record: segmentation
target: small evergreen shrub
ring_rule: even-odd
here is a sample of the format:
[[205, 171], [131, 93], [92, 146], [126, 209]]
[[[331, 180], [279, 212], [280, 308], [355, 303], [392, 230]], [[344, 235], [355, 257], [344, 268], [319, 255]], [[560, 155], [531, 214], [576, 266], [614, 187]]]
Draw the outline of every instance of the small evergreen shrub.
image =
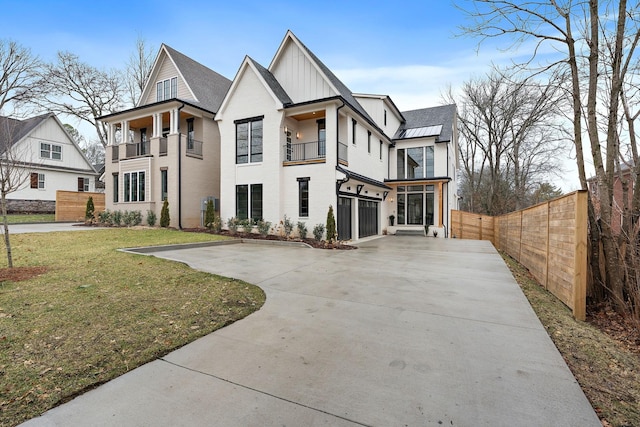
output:
[[169, 227], [170, 223], [169, 203], [167, 199], [165, 199], [161, 210], [160, 225], [161, 227], [165, 228]]
[[326, 225], [326, 237], [327, 241], [331, 242], [335, 240], [336, 238], [336, 225], [332, 205], [330, 205], [329, 208], [327, 216]]
[[237, 234], [239, 224], [239, 220], [235, 217], [228, 218], [227, 225], [230, 233], [235, 235], [236, 234]]
[[105, 210], [105, 211], [99, 213], [98, 215], [98, 219], [100, 223], [100, 224], [107, 225], [109, 226], [113, 224], [112, 216], [110, 211], [109, 210]]
[[257, 222], [257, 227], [258, 231], [262, 236], [266, 236], [269, 234], [271, 227], [271, 222], [262, 220], [261, 220]]
[[239, 221], [239, 224], [242, 228], [245, 233], [250, 233], [252, 232], [253, 222], [251, 218], [247, 218]]
[[289, 219], [285, 213], [283, 221], [283, 230], [286, 238], [289, 238], [293, 230], [294, 226], [293, 220], [292, 222], [290, 218]]
[[151, 227], [155, 226], [157, 220], [157, 216], [155, 212], [152, 210], [148, 210], [147, 213], [146, 217], [146, 221], [147, 225], [151, 226]]
[[214, 216], [214, 219], [212, 223], [211, 231], [212, 231], [215, 233], [220, 233], [222, 229], [222, 221], [221, 217], [217, 216]]
[[304, 239], [307, 237], [307, 233], [308, 231], [305, 222], [298, 221], [296, 227], [297, 225], [298, 234], [300, 239]]
[[117, 226], [121, 226], [122, 224], [122, 212], [118, 210], [119, 211], [114, 211], [112, 214], [112, 223]]
[[85, 220], [89, 222], [93, 222], [95, 218], [94, 219], [95, 209], [94, 204], [92, 196], [89, 196], [89, 197], [86, 204], [85, 216]]
[[142, 224], [143, 217], [142, 216], [142, 212], [138, 210], [130, 212], [130, 217], [131, 215], [132, 219], [131, 221], [133, 226], [137, 226], [141, 224]]
[[325, 225], [323, 224], [317, 224], [313, 229], [313, 234], [316, 241], [321, 241], [324, 234], [325, 229]]
[[204, 222], [205, 227], [211, 231], [212, 231], [214, 227], [215, 215], [213, 200], [209, 199], [207, 202], [206, 207]]

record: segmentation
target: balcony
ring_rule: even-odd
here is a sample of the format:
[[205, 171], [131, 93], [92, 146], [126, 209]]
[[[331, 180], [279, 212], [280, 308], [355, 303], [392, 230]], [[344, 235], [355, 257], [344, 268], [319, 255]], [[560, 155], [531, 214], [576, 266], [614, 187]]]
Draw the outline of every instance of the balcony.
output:
[[111, 145], [112, 154], [111, 158], [114, 163], [119, 161], [119, 145], [113, 145], [112, 147]]
[[125, 144], [126, 148], [126, 158], [130, 158], [134, 157], [150, 155], [150, 142], [148, 141], [137, 143], [129, 143]]
[[344, 165], [348, 165], [348, 145], [341, 142], [339, 142], [338, 145], [338, 159], [340, 163]]
[[202, 158], [203, 152], [203, 142], [188, 138], [187, 137], [186, 146], [186, 153], [190, 156]]
[[[312, 141], [312, 142], [288, 144], [285, 144], [285, 158], [283, 165], [288, 166], [292, 165], [305, 164], [322, 163], [326, 161], [326, 141]], [[347, 165], [348, 153], [348, 146], [340, 142], [338, 146], [338, 158], [341, 164]]]

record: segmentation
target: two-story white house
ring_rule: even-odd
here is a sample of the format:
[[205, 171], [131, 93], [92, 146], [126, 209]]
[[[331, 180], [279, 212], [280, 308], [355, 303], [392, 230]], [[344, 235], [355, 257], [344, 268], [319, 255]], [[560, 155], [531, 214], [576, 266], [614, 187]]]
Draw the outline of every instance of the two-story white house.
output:
[[[343, 240], [355, 240], [374, 235], [401, 230], [423, 230], [427, 224], [446, 238], [451, 212], [457, 204], [455, 179], [458, 153], [455, 128], [456, 110], [454, 105], [401, 113], [388, 96], [352, 93], [292, 32], [288, 31], [269, 66], [265, 68], [249, 57], [245, 57], [215, 117], [221, 136], [220, 177], [221, 216], [225, 220], [232, 218], [264, 219], [276, 225], [286, 216], [295, 222], [305, 222], [310, 230], [317, 224], [325, 224], [329, 205], [334, 207], [339, 238]], [[391, 214], [397, 219], [393, 226], [388, 222]]]
[[168, 201], [172, 228], [200, 227], [207, 199], [214, 199], [218, 204], [220, 197], [220, 137], [217, 124], [213, 119], [231, 83], [228, 79], [163, 43], [156, 58], [147, 83], [135, 108], [98, 118], [108, 124], [108, 144], [105, 157], [105, 180], [106, 208], [110, 210], [139, 210], [144, 214], [150, 210], [160, 216], [164, 199]]
[[[7, 194], [7, 208], [9, 212], [23, 213], [28, 212], [51, 213], [55, 211], [56, 190], [93, 192], [99, 175], [73, 139], [56, 116], [52, 112], [23, 120], [0, 116], [0, 160], [3, 164], [3, 178], [6, 182], [13, 181], [11, 185], [20, 184], [16, 191]], [[8, 168], [6, 162], [10, 162]]]

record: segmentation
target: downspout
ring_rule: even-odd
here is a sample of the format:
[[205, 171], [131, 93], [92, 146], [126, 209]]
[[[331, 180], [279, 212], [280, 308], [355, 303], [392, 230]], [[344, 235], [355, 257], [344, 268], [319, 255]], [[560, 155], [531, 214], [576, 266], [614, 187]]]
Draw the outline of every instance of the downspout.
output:
[[[336, 109], [336, 168], [339, 168], [340, 165], [339, 160], [339, 149], [340, 151], [339, 144], [340, 146], [339, 137], [339, 110], [347, 105], [342, 100], [342, 105]], [[338, 201], [340, 188], [342, 184], [349, 180], [349, 178], [347, 175], [347, 179], [337, 181], [336, 186], [336, 210]]]
[[179, 108], [178, 106], [177, 115], [177, 121], [178, 143], [178, 228], [182, 230], [182, 207], [181, 188], [182, 178], [181, 161], [182, 157], [181, 146], [180, 120], [180, 110], [185, 106], [184, 102]]

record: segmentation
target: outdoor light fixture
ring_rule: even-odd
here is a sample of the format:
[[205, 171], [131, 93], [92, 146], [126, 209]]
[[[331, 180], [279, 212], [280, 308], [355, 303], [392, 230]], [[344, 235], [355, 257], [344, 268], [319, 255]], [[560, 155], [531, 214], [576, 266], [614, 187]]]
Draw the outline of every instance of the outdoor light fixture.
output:
[[296, 139], [300, 139], [301, 138], [301, 134], [300, 132], [296, 132]]
[[284, 133], [287, 134], [288, 132], [288, 128], [286, 125], [284, 128]]

